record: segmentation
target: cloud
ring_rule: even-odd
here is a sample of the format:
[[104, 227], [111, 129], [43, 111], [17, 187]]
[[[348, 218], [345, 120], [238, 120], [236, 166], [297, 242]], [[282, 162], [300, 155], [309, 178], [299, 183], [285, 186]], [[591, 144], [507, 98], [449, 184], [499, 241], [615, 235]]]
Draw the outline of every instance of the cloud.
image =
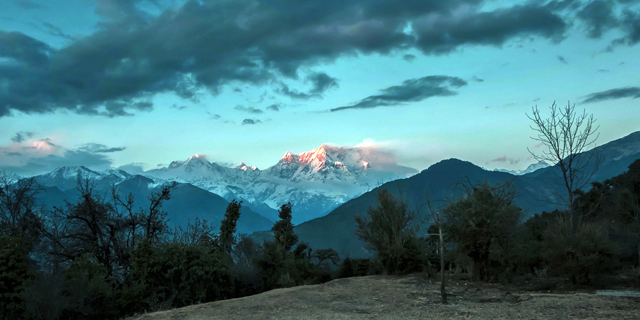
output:
[[245, 119], [242, 121], [242, 125], [250, 125], [257, 124], [261, 123], [261, 121], [257, 119]]
[[[80, 114], [116, 117], [152, 110], [151, 97], [158, 93], [173, 93], [184, 99], [193, 99], [202, 89], [216, 95], [224, 85], [239, 83], [261, 86], [285, 79], [299, 82], [299, 70], [331, 62], [340, 57], [374, 54], [385, 55], [415, 47], [426, 54], [445, 54], [467, 45], [500, 45], [515, 37], [538, 36], [559, 41], [568, 25], [549, 8], [533, 5], [507, 7], [488, 12], [482, 12], [482, 0], [437, 0], [427, 1], [355, 0], [346, 5], [342, 2], [284, 0], [277, 3], [262, 0], [216, 1], [189, 1], [163, 9], [156, 16], [139, 9], [140, 0], [95, 0], [96, 13], [101, 19], [94, 34], [78, 39], [59, 50], [20, 32], [0, 31], [0, 56], [12, 62], [0, 65], [0, 116], [8, 116], [15, 112], [38, 114], [64, 110]], [[308, 92], [299, 92], [283, 86], [282, 93], [298, 99], [317, 97], [338, 85], [336, 80], [322, 72], [303, 78], [312, 85]], [[51, 24], [49, 31], [62, 36], [67, 36]], [[409, 21], [414, 30], [409, 35], [403, 31]]]
[[412, 54], [405, 54], [403, 57], [404, 60], [411, 62], [415, 60], [416, 58], [416, 56]]
[[136, 162], [138, 163], [132, 163], [120, 166], [117, 169], [123, 170], [131, 174], [140, 174], [144, 173], [144, 164], [142, 163]]
[[173, 104], [170, 108], [179, 110], [183, 110], [187, 108], [187, 106], [185, 105], [180, 105], [180, 106], [176, 104]]
[[21, 143], [27, 139], [33, 137], [33, 133], [31, 132], [17, 132], [11, 139], [11, 141], [17, 143]]
[[614, 2], [610, 0], [596, 0], [591, 2], [578, 11], [577, 16], [580, 19], [586, 24], [587, 35], [592, 38], [601, 38], [604, 32], [617, 26], [618, 24], [618, 20], [613, 11]]
[[564, 64], [568, 64], [568, 63], [564, 57], [559, 55], [558, 54], [557, 59]]
[[56, 36], [71, 40], [74, 38], [67, 34], [66, 34], [58, 27], [50, 23], [44, 22], [41, 24], [45, 27], [45, 31], [50, 34]]
[[476, 76], [473, 76], [472, 79], [477, 82], [484, 82], [484, 79], [482, 79]]
[[221, 118], [222, 117], [218, 114], [215, 114], [207, 111], [208, 116], [209, 114], [210, 119], [217, 120]]
[[340, 107], [331, 109], [332, 112], [350, 109], [359, 109], [374, 108], [384, 106], [402, 105], [406, 102], [415, 102], [424, 100], [431, 97], [440, 96], [451, 96], [458, 93], [452, 90], [454, 88], [459, 88], [468, 84], [458, 77], [441, 76], [427, 76], [422, 78], [406, 80], [401, 85], [389, 87], [381, 90], [381, 94], [367, 97], [353, 105]]
[[67, 149], [54, 143], [49, 137], [31, 142], [27, 145], [18, 145], [0, 146], [0, 170], [6, 170], [9, 172], [27, 176], [49, 172], [59, 167], [66, 166], [86, 166], [93, 169], [102, 170], [110, 168], [112, 162], [110, 158], [102, 152], [92, 152], [88, 150], [76, 149]]
[[273, 104], [271, 105], [266, 108], [267, 110], [278, 111], [280, 110], [281, 106], [277, 104]]
[[438, 14], [417, 19], [412, 26], [418, 38], [416, 46], [426, 54], [444, 54], [452, 52], [462, 45], [484, 45], [501, 46], [508, 40], [515, 37], [530, 36], [534, 35], [553, 40], [557, 42], [561, 41], [564, 33], [567, 28], [567, 23], [559, 16], [547, 8], [533, 5], [522, 6], [518, 5], [513, 7], [498, 9], [494, 11], [478, 13], [474, 12], [457, 15], [452, 13]]
[[510, 165], [516, 164], [521, 160], [519, 159], [514, 159], [506, 156], [502, 156], [495, 159], [489, 161], [487, 164], [493, 162], [498, 162], [507, 163], [512, 164]]
[[261, 114], [264, 112], [263, 110], [252, 107], [246, 107], [241, 105], [237, 105], [234, 109], [240, 111], [249, 113], [254, 114]]
[[93, 143], [88, 143], [78, 148], [78, 150], [79, 150], [92, 153], [109, 153], [118, 152], [122, 151], [126, 149], [126, 147], [115, 147], [110, 148], [105, 145], [101, 144]]
[[283, 87], [278, 91], [281, 93], [295, 99], [301, 99], [306, 100], [314, 97], [318, 98], [321, 97], [324, 92], [330, 89], [339, 87], [338, 83], [336, 78], [331, 77], [325, 73], [319, 72], [317, 73], [313, 73], [307, 76], [306, 81], [311, 83], [312, 87], [308, 93], [300, 92], [296, 90], [291, 90], [288, 86], [283, 83], [279, 84]]
[[587, 97], [583, 102], [584, 103], [598, 102], [599, 101], [616, 99], [629, 98], [634, 98], [632, 99], [640, 98], [640, 87], [628, 87], [624, 88], [618, 88], [590, 94]]
[[14, 5], [18, 6], [24, 9], [35, 9], [46, 8], [46, 7], [32, 1], [26, 0], [15, 0], [17, 1], [13, 1]]

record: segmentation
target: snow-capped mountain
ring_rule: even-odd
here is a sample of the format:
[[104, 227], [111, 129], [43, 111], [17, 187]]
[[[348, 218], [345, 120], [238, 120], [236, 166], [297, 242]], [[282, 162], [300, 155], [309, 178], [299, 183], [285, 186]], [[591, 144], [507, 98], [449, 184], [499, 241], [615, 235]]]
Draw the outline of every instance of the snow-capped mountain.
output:
[[255, 211], [273, 220], [277, 219], [277, 207], [290, 201], [294, 206], [294, 223], [299, 223], [321, 216], [337, 206], [385, 181], [407, 177], [418, 172], [411, 168], [400, 166], [388, 159], [381, 159], [376, 153], [364, 148], [336, 147], [324, 144], [318, 148], [298, 154], [287, 152], [275, 165], [264, 170], [242, 163], [235, 167], [225, 167], [210, 162], [202, 155], [196, 154], [184, 161], [174, 161], [168, 167], [144, 172], [148, 176], [190, 183], [221, 196], [228, 200], [235, 199], [242, 200]]
[[61, 167], [49, 173], [37, 176], [34, 177], [39, 184], [46, 186], [57, 186], [62, 190], [75, 189], [77, 185], [77, 181], [80, 176], [83, 179], [88, 179], [93, 183], [104, 186], [116, 185], [132, 176], [132, 175], [122, 170], [116, 169], [111, 169], [100, 172], [89, 169], [83, 166], [71, 166], [67, 167]]
[[492, 171], [503, 172], [504, 172], [516, 175], [522, 175], [530, 173], [550, 166], [549, 164], [544, 161], [539, 161], [539, 162], [529, 165], [526, 169], [522, 170], [516, 170], [496, 169]]

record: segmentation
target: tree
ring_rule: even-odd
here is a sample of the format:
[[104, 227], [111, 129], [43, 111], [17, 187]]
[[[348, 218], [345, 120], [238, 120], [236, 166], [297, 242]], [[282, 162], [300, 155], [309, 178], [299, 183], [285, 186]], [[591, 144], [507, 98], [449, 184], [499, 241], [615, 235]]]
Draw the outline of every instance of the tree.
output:
[[500, 271], [509, 271], [513, 269], [514, 241], [515, 230], [520, 220], [522, 209], [514, 204], [515, 190], [509, 181], [500, 185], [492, 186], [485, 182], [468, 188], [467, 193], [458, 200], [450, 203], [444, 210], [445, 218], [444, 231], [455, 244], [455, 251], [472, 259], [473, 265], [472, 273], [474, 278], [482, 280], [495, 280]]
[[[535, 123], [530, 127], [537, 133], [532, 139], [540, 142], [546, 149], [540, 155], [528, 150], [536, 160], [554, 163], [561, 171], [567, 193], [563, 200], [569, 209], [576, 229], [578, 218], [573, 210], [574, 191], [583, 187], [588, 184], [591, 178], [598, 168], [600, 158], [592, 152], [581, 155], [593, 146], [599, 135], [597, 131], [600, 126], [594, 126], [595, 120], [592, 114], [588, 114], [583, 110], [582, 114], [576, 113], [575, 105], [568, 103], [566, 107], [560, 108], [554, 102], [550, 108], [551, 113], [549, 118], [543, 119], [537, 106], [532, 108], [532, 115], [527, 117]], [[590, 163], [595, 165], [589, 168]]]
[[[441, 301], [443, 304], [447, 304], [447, 296], [445, 286], [445, 278], [444, 274], [445, 262], [444, 256], [445, 250], [444, 239], [444, 235], [442, 223], [443, 223], [442, 214], [439, 209], [435, 209], [432, 205], [429, 197], [427, 193], [426, 200], [427, 198], [427, 206], [431, 214], [432, 219], [434, 224], [437, 225], [438, 232], [436, 235], [438, 236], [439, 244], [440, 267], [441, 279], [440, 289], [441, 291]], [[429, 233], [430, 236], [434, 234]]]
[[355, 234], [366, 244], [368, 248], [377, 252], [378, 258], [383, 265], [387, 273], [396, 273], [408, 271], [412, 271], [416, 268], [416, 264], [422, 264], [415, 259], [420, 259], [419, 248], [417, 241], [414, 237], [415, 229], [409, 224], [414, 218], [413, 212], [410, 212], [406, 203], [397, 199], [388, 190], [382, 190], [377, 194], [378, 205], [375, 207], [369, 207], [367, 211], [367, 217], [355, 216], [356, 227]]
[[292, 220], [292, 207], [291, 203], [286, 203], [288, 204], [283, 204], [279, 210], [279, 216], [280, 220], [276, 222], [272, 228], [275, 234], [275, 239], [277, 244], [284, 248], [285, 254], [296, 244], [298, 240], [298, 236], [294, 234]]
[[4, 170], [0, 172], [0, 234], [14, 236], [25, 237], [32, 241], [38, 238], [41, 221], [41, 217], [37, 213], [37, 207], [35, 201], [36, 195], [43, 190], [33, 178], [20, 179], [17, 175], [9, 174]]
[[238, 220], [240, 216], [240, 210], [242, 201], [238, 202], [236, 200], [232, 200], [229, 204], [227, 208], [223, 219], [220, 227], [219, 244], [222, 249], [225, 253], [231, 255], [232, 247], [235, 243], [234, 233], [236, 232], [236, 225]]

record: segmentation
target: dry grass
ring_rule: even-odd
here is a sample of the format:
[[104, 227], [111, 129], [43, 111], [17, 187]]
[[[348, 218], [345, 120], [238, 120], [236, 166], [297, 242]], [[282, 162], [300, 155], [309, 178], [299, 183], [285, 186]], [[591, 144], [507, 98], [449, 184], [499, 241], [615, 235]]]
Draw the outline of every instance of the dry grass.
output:
[[521, 291], [513, 287], [507, 287], [499, 284], [479, 283], [451, 280], [446, 291], [452, 294], [447, 305], [441, 305], [438, 284], [418, 275], [402, 276], [369, 276], [334, 280], [324, 284], [278, 289], [252, 296], [191, 306], [182, 308], [140, 315], [130, 320], [246, 319], [518, 319], [640, 319], [640, 298], [629, 297], [603, 296], [587, 292], [544, 293], [531, 291]]

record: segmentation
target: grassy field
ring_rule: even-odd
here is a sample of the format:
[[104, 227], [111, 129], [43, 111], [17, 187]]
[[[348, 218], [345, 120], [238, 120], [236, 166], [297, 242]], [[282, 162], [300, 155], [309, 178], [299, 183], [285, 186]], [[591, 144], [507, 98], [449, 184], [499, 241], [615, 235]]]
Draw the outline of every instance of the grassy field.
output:
[[516, 285], [506, 285], [481, 282], [473, 282], [452, 278], [448, 281], [449, 304], [441, 305], [438, 282], [433, 279], [425, 279], [420, 273], [406, 276], [372, 276], [338, 279], [322, 284], [279, 289], [252, 296], [184, 307], [177, 309], [139, 315], [129, 320], [246, 319], [530, 319], [640, 319], [640, 291], [627, 288], [622, 292], [599, 292], [594, 290], [563, 288], [561, 281], [522, 280]]

